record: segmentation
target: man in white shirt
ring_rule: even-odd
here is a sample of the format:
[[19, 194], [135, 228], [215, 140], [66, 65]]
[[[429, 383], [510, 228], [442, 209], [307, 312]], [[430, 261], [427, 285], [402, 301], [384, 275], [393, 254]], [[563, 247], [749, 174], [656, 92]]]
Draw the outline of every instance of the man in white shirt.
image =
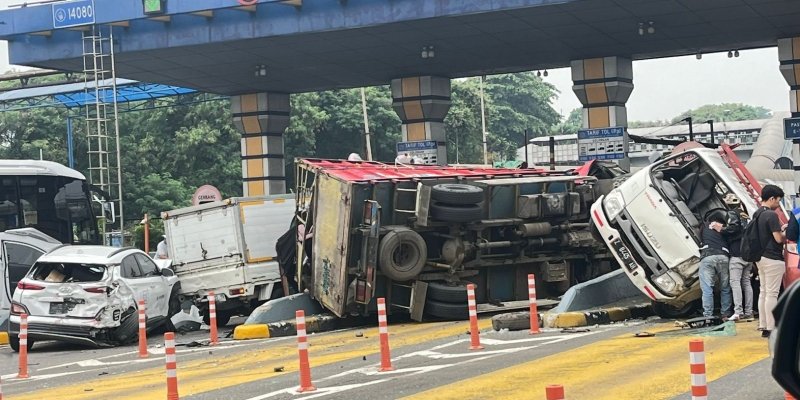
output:
[[162, 241], [158, 243], [157, 248], [156, 258], [161, 259], [167, 259], [168, 257], [168, 250], [167, 246], [166, 237], [165, 235], [162, 236], [163, 240]]

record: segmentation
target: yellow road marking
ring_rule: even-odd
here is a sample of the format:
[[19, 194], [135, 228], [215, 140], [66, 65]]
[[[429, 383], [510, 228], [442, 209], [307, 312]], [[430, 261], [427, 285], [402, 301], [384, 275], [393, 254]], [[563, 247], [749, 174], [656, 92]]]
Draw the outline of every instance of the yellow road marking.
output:
[[[680, 336], [672, 337], [634, 338], [630, 333], [610, 339], [597, 342], [578, 348], [429, 390], [404, 398], [430, 400], [463, 399], [467, 392], [471, 399], [483, 399], [506, 398], [511, 399], [534, 398], [544, 398], [545, 386], [552, 384], [564, 384], [567, 398], [602, 400], [646, 399], [650, 400], [667, 399], [690, 390], [690, 378], [688, 356], [688, 341], [697, 337]], [[709, 382], [769, 357], [767, 343], [755, 329], [755, 324], [737, 324], [737, 337], [705, 337], [707, 376]], [[651, 332], [666, 330], [666, 324], [657, 329], [650, 329]]]
[[[285, 366], [283, 374], [297, 370], [297, 347], [293, 340], [249, 352], [217, 356], [182, 363], [178, 354], [178, 378], [180, 396], [186, 396], [270, 378], [277, 375], [272, 368], [279, 366]], [[116, 400], [162, 398], [166, 396], [164, 367], [158, 367], [106, 378], [41, 390], [21, 395], [5, 396], [14, 400], [37, 400], [51, 398], [62, 400], [107, 399], [112, 398]], [[377, 328], [364, 330], [364, 338], [356, 338], [354, 331], [348, 331], [309, 336], [311, 368], [380, 352]], [[397, 348], [462, 334], [468, 330], [468, 321], [460, 322], [395, 325], [389, 327], [391, 347]], [[491, 327], [491, 319], [479, 320], [480, 329]], [[371, 356], [373, 362], [378, 360]]]

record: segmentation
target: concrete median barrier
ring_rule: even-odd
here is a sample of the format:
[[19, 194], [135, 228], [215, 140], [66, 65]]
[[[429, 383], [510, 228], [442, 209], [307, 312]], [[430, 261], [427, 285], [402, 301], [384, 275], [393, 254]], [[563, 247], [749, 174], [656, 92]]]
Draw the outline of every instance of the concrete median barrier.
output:
[[[644, 318], [654, 315], [650, 305], [638, 304], [624, 307], [614, 307], [572, 312], [548, 312], [539, 314], [540, 323], [543, 328], [568, 328], [607, 324], [614, 322], [619, 322], [631, 319]], [[494, 315], [492, 319], [494, 330], [508, 329], [513, 330], [519, 330], [528, 329], [530, 321], [529, 311]]]
[[[290, 336], [296, 335], [297, 331], [297, 325], [295, 319], [281, 321], [263, 324], [246, 324], [235, 327], [233, 338], [236, 340], [259, 339]], [[340, 326], [340, 319], [334, 315], [326, 314], [306, 316], [306, 329], [308, 333], [316, 333], [330, 331], [336, 329]]]

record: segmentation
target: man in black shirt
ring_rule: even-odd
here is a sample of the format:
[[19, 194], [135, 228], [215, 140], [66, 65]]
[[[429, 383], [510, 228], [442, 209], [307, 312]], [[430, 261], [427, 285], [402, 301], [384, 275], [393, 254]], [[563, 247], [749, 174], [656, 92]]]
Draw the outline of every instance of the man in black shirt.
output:
[[758, 302], [759, 318], [759, 327], [762, 331], [762, 337], [768, 337], [776, 325], [772, 313], [777, 303], [777, 299], [785, 269], [785, 264], [783, 254], [783, 244], [786, 238], [785, 231], [775, 210], [779, 208], [784, 195], [783, 189], [774, 185], [767, 185], [762, 188], [761, 197], [761, 204], [763, 211], [755, 218], [763, 250], [761, 260], [756, 263], [759, 272], [760, 290]]
[[714, 210], [705, 216], [704, 223], [701, 233], [702, 245], [700, 249], [701, 257], [699, 275], [702, 297], [703, 315], [709, 317], [713, 315], [714, 307], [714, 287], [718, 276], [720, 287], [721, 311], [723, 316], [727, 317], [733, 314], [732, 305], [732, 297], [729, 274], [729, 259], [730, 255], [728, 244], [721, 231], [726, 221], [726, 212], [722, 210]]
[[729, 209], [726, 216], [727, 221], [721, 233], [727, 239], [731, 257], [729, 262], [730, 282], [734, 306], [734, 311], [729, 320], [737, 321], [741, 319], [750, 322], [754, 320], [753, 313], [753, 292], [750, 277], [753, 263], [742, 260], [740, 249], [743, 231], [749, 218], [741, 206], [739, 198], [734, 193], [728, 193], [723, 199]]

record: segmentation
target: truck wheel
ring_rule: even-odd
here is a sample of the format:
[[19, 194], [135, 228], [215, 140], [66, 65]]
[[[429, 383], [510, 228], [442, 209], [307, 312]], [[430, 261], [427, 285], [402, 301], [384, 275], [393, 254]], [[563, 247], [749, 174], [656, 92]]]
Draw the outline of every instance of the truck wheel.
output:
[[[222, 312], [218, 310], [216, 312], [216, 324], [218, 328], [225, 327], [229, 322], [232, 317], [232, 313], [226, 312]], [[210, 325], [210, 318], [207, 308], [203, 315], [203, 321], [206, 325]]]
[[471, 205], [479, 203], [484, 200], [483, 189], [477, 186], [462, 184], [440, 184], [432, 186], [431, 195], [432, 199], [446, 204], [455, 205]]
[[699, 301], [694, 301], [687, 303], [680, 307], [678, 307], [665, 303], [661, 302], [651, 301], [653, 310], [658, 317], [665, 319], [669, 319], [686, 318], [695, 313], [699, 305]]
[[382, 272], [391, 279], [397, 281], [406, 281], [414, 279], [423, 270], [427, 256], [427, 246], [422, 237], [417, 233], [408, 229], [400, 229], [391, 231], [384, 236], [379, 245], [379, 265]]
[[454, 304], [433, 300], [427, 300], [425, 306], [424, 312], [432, 316], [443, 318], [450, 320], [464, 320], [469, 319], [469, 315], [468, 306], [466, 302], [462, 304]]
[[432, 204], [430, 209], [432, 217], [438, 220], [448, 222], [467, 223], [476, 221], [482, 219], [484, 214], [482, 208], [478, 205], [448, 205], [437, 203], [436, 204]]
[[471, 282], [457, 282], [453, 283], [445, 282], [428, 282], [427, 298], [431, 300], [436, 300], [444, 302], [462, 304], [467, 304], [467, 285]]

